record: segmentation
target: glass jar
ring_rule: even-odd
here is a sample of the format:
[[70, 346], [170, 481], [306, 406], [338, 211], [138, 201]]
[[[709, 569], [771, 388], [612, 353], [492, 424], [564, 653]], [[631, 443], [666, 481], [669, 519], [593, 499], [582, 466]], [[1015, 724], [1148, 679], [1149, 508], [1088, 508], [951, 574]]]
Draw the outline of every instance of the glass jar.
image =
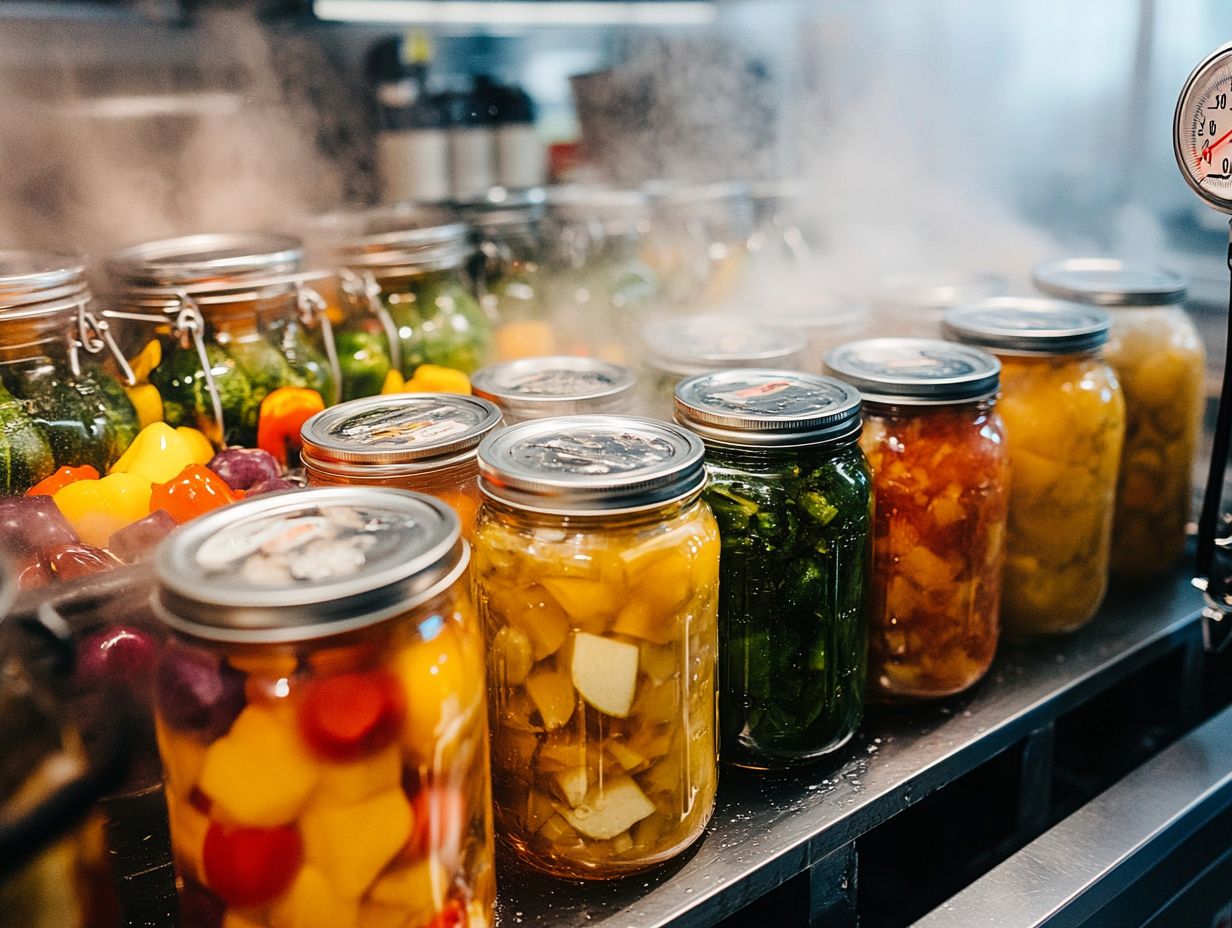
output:
[[596, 359], [567, 356], [537, 357], [494, 365], [478, 371], [471, 381], [475, 394], [500, 406], [507, 424], [549, 417], [582, 414], [605, 414], [629, 412], [633, 401], [634, 375], [627, 368]]
[[479, 506], [477, 449], [481, 441], [502, 422], [500, 410], [487, 400], [450, 394], [399, 394], [349, 401], [311, 417], [300, 430], [304, 445], [301, 458], [309, 485], [337, 485], [382, 486], [422, 492], [446, 501], [460, 518], [464, 537], [469, 540]]
[[654, 219], [649, 238], [651, 264], [662, 283], [664, 295], [670, 305], [687, 312], [723, 305], [738, 292], [747, 269], [749, 240], [754, 228], [754, 208], [748, 187], [738, 183], [693, 184], [661, 179], [643, 186], [654, 206]]
[[560, 353], [594, 356], [616, 363], [624, 363], [643, 319], [653, 310], [658, 294], [658, 281], [642, 257], [650, 215], [647, 197], [636, 192], [601, 187], [565, 186], [547, 190], [548, 213], [545, 222], [548, 245], [550, 311]]
[[331, 327], [321, 297], [306, 284], [314, 276], [303, 273], [303, 249], [299, 240], [283, 236], [244, 233], [196, 235], [142, 244], [111, 255], [105, 265], [118, 291], [108, 317], [152, 323], [152, 336], [159, 343], [158, 362], [147, 375], [160, 394], [164, 420], [170, 425], [198, 428], [217, 444], [255, 446], [261, 405], [267, 394], [285, 386], [317, 390], [326, 406], [337, 401], [340, 378]]
[[1113, 573], [1132, 582], [1153, 579], [1171, 570], [1183, 555], [1192, 508], [1192, 476], [1205, 410], [1205, 346], [1182, 304], [1187, 291], [1185, 279], [1164, 269], [1130, 264], [1114, 259], [1081, 258], [1042, 264], [1033, 272], [1037, 287], [1052, 296], [1102, 306], [1110, 314], [1111, 331], [1104, 355], [1116, 372], [1125, 397], [1126, 426], [1113, 525], [1111, 568]]
[[1007, 429], [1012, 476], [1004, 584], [1003, 621], [1007, 632], [1024, 635], [1068, 632], [1081, 627], [1093, 617], [1106, 592], [1118, 471], [1125, 428], [1125, 407], [1117, 377], [1099, 351], [1108, 338], [1109, 316], [1097, 308], [1039, 298], [1003, 297], [948, 312], [945, 324], [947, 337], [990, 349], [1002, 361], [1002, 394], [998, 405]]
[[945, 310], [1005, 294], [1008, 289], [1007, 280], [996, 274], [935, 271], [889, 275], [877, 285], [873, 298], [873, 327], [876, 334], [897, 337], [941, 338]]
[[827, 357], [829, 371], [859, 389], [864, 398], [863, 446], [872, 468], [875, 500], [874, 563], [869, 648], [869, 691], [882, 701], [906, 701], [948, 696], [969, 688], [985, 675], [994, 657], [999, 634], [1009, 475], [1004, 429], [994, 406], [1000, 364], [982, 351], [939, 341], [916, 339], [874, 339], [841, 347]]
[[675, 390], [680, 381], [691, 376], [723, 369], [759, 367], [763, 368], [798, 369], [803, 361], [805, 345], [799, 334], [723, 314], [708, 314], [649, 323], [642, 330], [643, 354], [646, 371], [642, 383], [642, 403], [645, 414], [669, 420], [673, 417]]
[[103, 366], [108, 359], [124, 374], [131, 374], [106, 322], [95, 315], [82, 261], [71, 255], [0, 251], [0, 494], [21, 494], [62, 466], [91, 465], [102, 474], [119, 459], [139, 430], [138, 416], [120, 381]]
[[488, 644], [494, 787], [498, 833], [530, 866], [559, 876], [605, 879], [645, 869], [673, 858], [700, 837], [713, 808], [717, 778], [716, 686], [719, 537], [714, 518], [700, 498], [705, 481], [701, 441], [674, 426], [630, 417], [578, 416], [518, 424], [493, 435], [480, 447], [481, 487], [485, 496], [476, 530], [474, 579]]
[[330, 487], [260, 497], [198, 518], [158, 550], [154, 607], [176, 638], [163, 652], [156, 676], [156, 720], [184, 928], [235, 922], [253, 926], [322, 925], [490, 926], [493, 920], [494, 882], [482, 637], [470, 605], [466, 572], [469, 551], [452, 510], [433, 498], [391, 489]]
[[826, 353], [844, 344], [864, 336], [868, 327], [868, 309], [853, 299], [836, 294], [828, 294], [821, 288], [811, 286], [804, 290], [793, 290], [792, 285], [804, 282], [798, 275], [795, 279], [780, 282], [788, 291], [783, 297], [772, 300], [759, 307], [755, 318], [769, 326], [794, 334], [806, 344], [800, 363], [803, 370], [814, 373], [821, 371]]
[[808, 206], [811, 202], [810, 186], [804, 179], [757, 182], [750, 187], [753, 222], [747, 245], [750, 269], [755, 277], [771, 283], [774, 275], [811, 265], [815, 261], [823, 236], [817, 216], [809, 214]]
[[705, 441], [708, 484], [704, 496], [719, 523], [721, 543], [720, 576], [720, 717], [724, 760], [739, 766], [761, 769], [795, 766], [837, 749], [853, 735], [862, 717], [866, 663], [868, 594], [871, 566], [872, 487], [867, 461], [859, 447], [860, 396], [853, 388], [825, 377], [772, 370], [735, 370], [702, 375], [682, 382], [676, 392], [677, 419]]
[[478, 255], [474, 274], [481, 304], [489, 317], [496, 320], [495, 355], [497, 360], [504, 361], [554, 354], [559, 348], [554, 327], [550, 318], [546, 258], [547, 244], [543, 227], [546, 193], [541, 187], [518, 190], [495, 187], [482, 197], [451, 203], [473, 228]]
[[474, 296], [466, 269], [474, 254], [469, 228], [450, 212], [418, 206], [331, 213], [313, 220], [306, 231], [314, 253], [338, 272], [348, 299], [339, 330], [351, 334], [339, 341], [345, 380], [370, 384], [377, 382], [376, 371], [384, 362], [408, 379], [421, 364], [439, 365], [469, 374], [485, 363], [492, 348], [493, 324]]

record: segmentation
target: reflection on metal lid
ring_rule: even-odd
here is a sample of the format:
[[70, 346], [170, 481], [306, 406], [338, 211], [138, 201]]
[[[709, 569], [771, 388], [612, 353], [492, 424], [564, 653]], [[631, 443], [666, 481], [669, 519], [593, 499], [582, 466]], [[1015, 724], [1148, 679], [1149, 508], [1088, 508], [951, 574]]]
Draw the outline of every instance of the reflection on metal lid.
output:
[[857, 388], [870, 401], [923, 405], [969, 402], [994, 396], [999, 386], [1000, 362], [984, 351], [951, 342], [917, 338], [885, 338], [854, 342], [832, 351], [826, 358], [826, 366], [831, 373]]
[[472, 379], [472, 386], [477, 396], [490, 400], [520, 419], [598, 411], [618, 402], [632, 390], [636, 380], [628, 368], [591, 358], [560, 356], [524, 359], [493, 365], [476, 372]]
[[1033, 272], [1033, 280], [1037, 288], [1051, 297], [1102, 306], [1156, 306], [1182, 303], [1187, 293], [1187, 281], [1179, 274], [1156, 266], [1127, 262], [1113, 258], [1070, 258], [1039, 264]]
[[1107, 342], [1110, 323], [1107, 313], [1092, 306], [1035, 297], [1000, 297], [947, 311], [944, 318], [945, 335], [955, 340], [1000, 350], [1034, 353], [1065, 354], [1091, 351]]

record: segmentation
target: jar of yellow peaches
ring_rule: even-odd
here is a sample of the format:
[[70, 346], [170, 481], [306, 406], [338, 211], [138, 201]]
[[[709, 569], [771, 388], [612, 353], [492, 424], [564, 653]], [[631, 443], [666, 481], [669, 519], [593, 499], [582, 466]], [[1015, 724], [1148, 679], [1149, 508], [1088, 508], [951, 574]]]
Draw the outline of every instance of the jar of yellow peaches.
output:
[[865, 401], [862, 445], [874, 475], [873, 576], [870, 593], [868, 689], [877, 700], [900, 702], [949, 696], [969, 688], [983, 677], [994, 659], [1000, 631], [1001, 576], [1004, 561], [1009, 472], [1003, 425], [995, 407], [1000, 365], [994, 357], [976, 349], [932, 339], [890, 338], [854, 342], [828, 354], [827, 369], [859, 390]]
[[471, 380], [475, 394], [499, 406], [507, 424], [556, 416], [587, 414], [605, 414], [627, 412], [633, 401], [634, 375], [628, 368], [594, 358], [563, 356], [530, 358], [492, 365], [477, 372]]
[[1078, 258], [1046, 263], [1034, 269], [1035, 286], [1052, 296], [1105, 307], [1113, 323], [1104, 355], [1116, 372], [1125, 396], [1126, 430], [1117, 491], [1111, 559], [1112, 572], [1128, 580], [1149, 580], [1169, 571], [1182, 556], [1186, 542], [1186, 528], [1192, 514], [1192, 476], [1205, 406], [1205, 346], [1182, 305], [1187, 289], [1184, 277], [1163, 269], [1104, 258]]
[[452, 510], [434, 498], [387, 488], [331, 487], [268, 495], [200, 517], [157, 551], [154, 608], [174, 634], [156, 669], [156, 722], [184, 928], [211, 926], [382, 925], [485, 928], [493, 923], [494, 881], [482, 636], [471, 608], [466, 577], [469, 553]]
[[701, 835], [714, 805], [717, 776], [716, 674], [719, 537], [716, 522], [700, 496], [706, 482], [701, 441], [673, 425], [633, 417], [579, 416], [522, 423], [491, 436], [479, 447], [483, 501], [476, 529], [474, 583], [488, 644], [494, 787], [498, 833], [530, 866], [556, 875], [600, 880], [645, 869], [678, 855]]
[[1025, 635], [1068, 632], [1080, 628], [1093, 617], [1106, 592], [1118, 471], [1125, 428], [1125, 407], [1117, 376], [1101, 353], [1108, 336], [1109, 318], [1100, 308], [1032, 297], [999, 297], [949, 311], [945, 318], [946, 337], [987, 348], [1002, 361], [1002, 393], [998, 407], [1006, 426], [1011, 469], [1011, 485], [1002, 617], [1006, 632]]
[[383, 486], [425, 493], [446, 501], [461, 519], [463, 536], [469, 540], [479, 504], [477, 449], [481, 441], [501, 423], [500, 409], [486, 399], [450, 394], [395, 394], [348, 401], [317, 414], [305, 422], [301, 430], [303, 445], [301, 459], [309, 486], [342, 485]]

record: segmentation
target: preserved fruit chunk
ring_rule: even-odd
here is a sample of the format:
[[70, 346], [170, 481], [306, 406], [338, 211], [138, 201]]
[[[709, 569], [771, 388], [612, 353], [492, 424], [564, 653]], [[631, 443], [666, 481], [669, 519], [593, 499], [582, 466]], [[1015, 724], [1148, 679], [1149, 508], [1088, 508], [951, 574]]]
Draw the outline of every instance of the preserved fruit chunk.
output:
[[628, 716], [637, 685], [639, 652], [637, 646], [585, 633], [578, 633], [573, 642], [572, 681], [580, 696], [597, 710], [613, 717], [624, 718]]

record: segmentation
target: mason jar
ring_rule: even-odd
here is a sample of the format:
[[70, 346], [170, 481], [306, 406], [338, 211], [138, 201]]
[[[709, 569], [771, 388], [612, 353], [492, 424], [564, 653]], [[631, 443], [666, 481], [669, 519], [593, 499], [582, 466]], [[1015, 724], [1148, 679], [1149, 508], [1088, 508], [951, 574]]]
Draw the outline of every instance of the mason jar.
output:
[[301, 456], [309, 486], [337, 485], [382, 486], [423, 492], [447, 502], [459, 517], [464, 537], [469, 540], [479, 506], [477, 449], [481, 441], [502, 422], [500, 409], [484, 399], [450, 394], [416, 394], [372, 397], [343, 403], [312, 417], [302, 427], [303, 450]]
[[726, 314], [705, 314], [696, 316], [650, 322], [642, 330], [644, 376], [642, 380], [642, 405], [646, 414], [670, 420], [674, 413], [675, 388], [685, 378], [722, 369], [753, 368], [799, 369], [804, 360], [805, 343], [799, 334]]
[[1103, 258], [1076, 258], [1039, 265], [1033, 274], [1037, 288], [1051, 296], [1104, 307], [1112, 321], [1105, 357], [1116, 372], [1124, 394], [1126, 423], [1113, 524], [1111, 571], [1126, 580], [1139, 581], [1153, 579], [1171, 570], [1183, 556], [1192, 509], [1192, 477], [1205, 409], [1205, 346], [1183, 305], [1187, 289], [1184, 277], [1160, 268]]
[[591, 879], [611, 878], [652, 867], [678, 855], [700, 837], [713, 809], [717, 777], [716, 685], [719, 537], [714, 518], [700, 498], [705, 482], [701, 441], [675, 426], [636, 417], [577, 416], [521, 423], [493, 434], [479, 447], [483, 500], [475, 536], [474, 582], [488, 643], [494, 791], [498, 833], [528, 865], [555, 875]]
[[871, 567], [872, 485], [868, 466], [860, 446], [860, 397], [855, 389], [830, 378], [793, 372], [760, 369], [717, 372], [687, 379], [676, 390], [676, 419], [705, 441], [708, 482], [704, 497], [715, 516], [720, 530], [720, 714], [723, 759], [738, 766], [760, 769], [789, 767], [811, 761], [841, 746], [854, 734], [862, 716], [865, 685], [868, 597]]
[[132, 375], [106, 321], [96, 315], [82, 260], [74, 256], [25, 252], [0, 252], [0, 494], [22, 494], [60, 467], [90, 465], [102, 474], [119, 459], [139, 430], [139, 419], [119, 379], [107, 369], [107, 361], [120, 373]]
[[452, 510], [430, 497], [387, 488], [331, 487], [267, 495], [204, 516], [183, 527], [158, 550], [154, 607], [174, 635], [156, 670], [156, 720], [181, 906], [201, 915], [183, 920], [186, 928], [237, 922], [255, 926], [372, 924], [486, 926], [493, 924], [494, 881], [482, 636], [470, 604], [466, 576], [469, 553]]
[[929, 272], [897, 273], [883, 278], [874, 289], [872, 326], [877, 334], [894, 337], [941, 338], [944, 315], [947, 309], [1006, 294], [1009, 283], [998, 274], [933, 271]]
[[[756, 319], [773, 328], [779, 329], [799, 337], [806, 345], [800, 361], [803, 370], [813, 373], [821, 372], [827, 353], [843, 344], [863, 337], [867, 332], [869, 322], [867, 308], [855, 299], [836, 293], [827, 293], [821, 288], [809, 287], [806, 293], [792, 293], [759, 304]], [[787, 283], [803, 282], [799, 277]]]
[[1002, 297], [947, 312], [945, 323], [946, 337], [986, 348], [1002, 361], [1002, 392], [998, 407], [1006, 425], [1012, 474], [1002, 616], [1007, 632], [1024, 635], [1068, 632], [1081, 627], [1093, 617], [1107, 590], [1117, 479], [1125, 429], [1125, 407], [1117, 376], [1101, 354], [1110, 328], [1108, 314], [1097, 308], [1041, 298]]
[[345, 379], [375, 384], [377, 377], [372, 365], [396, 370], [402, 378], [410, 378], [421, 364], [431, 364], [471, 373], [486, 362], [492, 347], [493, 325], [474, 295], [466, 269], [474, 254], [469, 227], [449, 211], [419, 206], [335, 212], [316, 218], [305, 229], [314, 254], [338, 274], [345, 298], [341, 331], [349, 334], [338, 341]]
[[450, 203], [472, 227], [477, 253], [473, 275], [484, 311], [497, 325], [494, 338], [496, 360], [503, 361], [554, 354], [558, 349], [558, 340], [550, 315], [547, 258], [548, 243], [544, 223], [546, 211], [546, 193], [542, 188], [510, 189], [495, 187], [482, 196]]
[[990, 354], [960, 345], [926, 339], [874, 339], [843, 346], [827, 356], [828, 371], [856, 387], [864, 398], [863, 447], [872, 469], [875, 501], [874, 550], [869, 646], [869, 690], [881, 701], [907, 701], [949, 696], [971, 687], [985, 675], [995, 655], [999, 634], [1009, 475], [1004, 429], [995, 406], [1000, 365]]
[[543, 418], [569, 415], [627, 413], [632, 411], [635, 377], [628, 368], [596, 359], [572, 356], [538, 357], [492, 365], [477, 372], [471, 381], [475, 395], [487, 399], [500, 407], [507, 424]]
[[330, 322], [320, 295], [308, 285], [314, 276], [303, 272], [303, 246], [298, 239], [282, 236], [243, 233], [196, 235], [147, 243], [112, 254], [105, 265], [117, 292], [108, 317], [148, 323], [150, 338], [159, 342], [158, 362], [147, 376], [160, 395], [164, 420], [170, 425], [198, 428], [219, 445], [255, 446], [262, 402], [269, 393], [286, 386], [316, 390], [325, 406], [338, 401], [339, 373]]

